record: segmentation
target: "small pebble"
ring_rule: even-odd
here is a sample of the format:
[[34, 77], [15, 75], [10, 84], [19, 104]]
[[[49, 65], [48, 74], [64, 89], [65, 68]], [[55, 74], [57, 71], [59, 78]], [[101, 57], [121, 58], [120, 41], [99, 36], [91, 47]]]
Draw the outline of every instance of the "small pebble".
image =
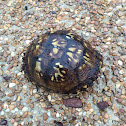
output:
[[12, 76], [4, 76], [3, 78], [7, 81], [9, 81], [11, 77]]
[[2, 119], [0, 123], [0, 125], [7, 125], [7, 120], [3, 119]]
[[29, 7], [25, 6], [25, 10], [28, 10], [28, 8]]
[[9, 105], [10, 110], [13, 110], [16, 106], [17, 105]]
[[29, 40], [27, 40], [25, 41], [27, 45], [29, 45], [31, 41]]
[[62, 123], [55, 120], [54, 123], [58, 126], [63, 126], [63, 124]]
[[108, 103], [106, 101], [104, 102], [105, 101], [97, 103], [98, 108], [103, 111], [104, 109], [108, 107]]
[[124, 109], [120, 109], [120, 112], [123, 113], [125, 112]]
[[69, 98], [71, 99], [66, 99], [64, 100], [64, 104], [68, 107], [81, 108], [82, 107], [82, 103], [80, 99], [76, 98]]
[[28, 112], [24, 112], [22, 116], [22, 118], [26, 118], [28, 114]]
[[27, 107], [23, 107], [22, 111], [28, 111], [28, 108]]
[[120, 59], [118, 62], [119, 65], [123, 65], [123, 63]]
[[56, 113], [56, 116], [57, 118], [61, 116], [60, 115], [59, 113]]
[[43, 113], [43, 119], [44, 121], [48, 119], [48, 117], [47, 113]]
[[107, 119], [109, 118], [107, 117], [109, 117], [107, 113], [105, 113], [104, 118]]
[[9, 88], [11, 88], [15, 86], [17, 84], [13, 83], [9, 83]]

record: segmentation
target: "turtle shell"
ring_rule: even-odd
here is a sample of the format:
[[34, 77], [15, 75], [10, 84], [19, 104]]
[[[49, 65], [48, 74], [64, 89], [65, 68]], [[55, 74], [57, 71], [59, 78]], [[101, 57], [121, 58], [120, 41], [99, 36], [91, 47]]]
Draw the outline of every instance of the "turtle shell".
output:
[[102, 57], [97, 51], [93, 49], [89, 43], [82, 37], [73, 32], [65, 30], [61, 30], [52, 33], [48, 32], [40, 36], [31, 43], [27, 50], [23, 59], [23, 69], [25, 73], [26, 76], [32, 81], [34, 81], [37, 87], [45, 87], [46, 89], [50, 89], [55, 91], [58, 92], [65, 93], [74, 92], [79, 89], [80, 90], [81, 90], [86, 87], [90, 87], [93, 85], [93, 81], [97, 79], [100, 67], [102, 63]]

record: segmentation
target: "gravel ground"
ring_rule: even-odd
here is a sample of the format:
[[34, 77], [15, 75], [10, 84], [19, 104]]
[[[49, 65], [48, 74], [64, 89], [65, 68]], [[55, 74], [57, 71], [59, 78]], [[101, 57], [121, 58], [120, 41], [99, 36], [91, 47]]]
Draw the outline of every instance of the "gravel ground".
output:
[[[126, 78], [126, 5], [126, 0], [52, 0], [48, 1], [44, 0], [0, 0], [0, 124], [11, 126], [56, 126], [54, 120], [61, 122], [57, 125], [62, 126], [80, 126], [126, 126]], [[75, 97], [71, 94], [70, 96], [45, 91], [41, 88], [37, 93], [36, 87], [24, 77], [24, 73], [21, 71], [23, 51], [24, 53], [31, 41], [39, 35], [48, 31], [68, 29], [71, 29], [79, 34], [84, 36], [84, 38], [90, 42], [92, 46], [98, 50], [104, 56], [104, 66], [101, 71], [101, 75], [94, 84], [93, 88], [91, 88], [86, 92], [81, 92], [78, 96], [81, 100], [83, 104], [83, 108], [74, 108], [63, 106], [63, 99], [69, 97]], [[96, 106], [99, 101], [104, 101], [108, 102], [109, 106], [105, 111], [102, 111]]]

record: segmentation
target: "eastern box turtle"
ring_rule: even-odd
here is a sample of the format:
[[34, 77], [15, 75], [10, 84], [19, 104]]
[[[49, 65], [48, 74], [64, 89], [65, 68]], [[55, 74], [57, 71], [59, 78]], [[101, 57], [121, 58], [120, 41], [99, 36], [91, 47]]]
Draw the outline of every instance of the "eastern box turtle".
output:
[[90, 87], [93, 85], [93, 81], [97, 79], [100, 67], [102, 63], [102, 57], [97, 51], [93, 49], [89, 43], [82, 37], [73, 32], [65, 30], [60, 30], [53, 33], [48, 32], [40, 36], [31, 43], [27, 50], [23, 59], [23, 69], [28, 78], [32, 81], [35, 82], [37, 87], [45, 87], [46, 89], [50, 89], [55, 91], [57, 92], [66, 93], [75, 92], [78, 90], [84, 90], [82, 89], [86, 87]]

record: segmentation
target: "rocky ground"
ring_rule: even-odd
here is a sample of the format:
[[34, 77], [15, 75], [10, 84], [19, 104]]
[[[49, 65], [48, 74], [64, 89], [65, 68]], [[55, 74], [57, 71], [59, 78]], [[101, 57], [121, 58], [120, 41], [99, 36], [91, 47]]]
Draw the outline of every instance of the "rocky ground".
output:
[[[52, 0], [48, 1], [44, 0], [0, 0], [0, 125], [17, 126], [54, 126], [56, 125], [63, 126], [125, 126], [126, 120], [126, 46], [126, 0]], [[77, 96], [83, 104], [83, 108], [74, 108], [68, 107], [63, 104], [63, 99], [70, 97], [75, 97], [71, 94], [69, 96], [46, 91], [41, 89], [37, 93], [36, 87], [24, 77], [24, 74], [21, 70], [23, 53], [27, 50], [28, 45], [39, 35], [48, 31], [62, 30], [63, 29], [71, 29], [89, 41], [93, 47], [97, 49], [103, 56], [104, 60], [104, 66], [101, 71], [101, 75], [94, 84], [93, 88], [89, 89], [88, 92], [82, 92]], [[101, 101], [105, 101], [110, 105], [102, 112], [96, 105]]]

